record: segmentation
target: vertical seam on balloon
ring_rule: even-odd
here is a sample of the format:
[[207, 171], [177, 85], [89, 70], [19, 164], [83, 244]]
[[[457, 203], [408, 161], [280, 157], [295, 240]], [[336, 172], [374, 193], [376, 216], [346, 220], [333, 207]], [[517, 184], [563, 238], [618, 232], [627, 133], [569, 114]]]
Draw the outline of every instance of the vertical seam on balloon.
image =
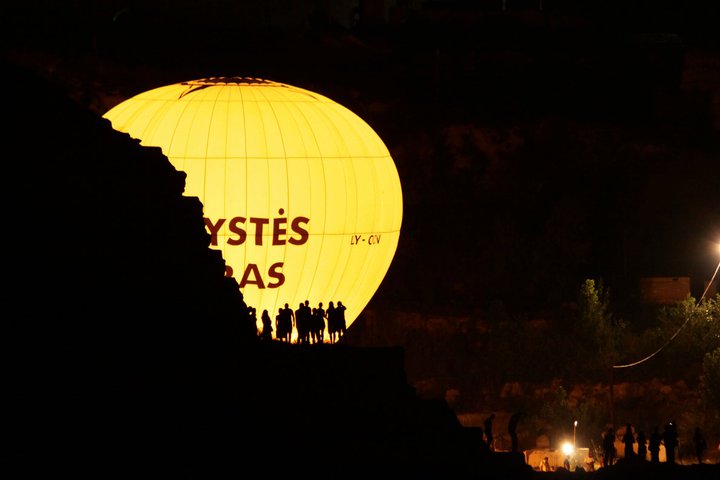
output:
[[[298, 132], [301, 132], [300, 123], [299, 119], [302, 119], [306, 130], [313, 133], [312, 125], [303, 113], [302, 109], [298, 109], [295, 104], [297, 102], [288, 102], [292, 107], [293, 114], [291, 115], [293, 119], [298, 127]], [[312, 283], [303, 291], [303, 296], [296, 292], [297, 302], [308, 300], [311, 292]], [[309, 166], [310, 162], [307, 153], [307, 148], [306, 146], [304, 160], [307, 173], [308, 181], [312, 181], [312, 171]], [[308, 218], [312, 218], [312, 202], [310, 185], [307, 186], [309, 192], [308, 199]], [[307, 262], [310, 249], [306, 247], [304, 250], [303, 259], [301, 264], [304, 271]], [[311, 135], [318, 151], [319, 151], [319, 146], [315, 136]], [[303, 142], [305, 145], [306, 136], [301, 136]], [[288, 200], [290, 199], [290, 195], [288, 193]], [[307, 241], [311, 241], [309, 237]], [[289, 188], [289, 181], [288, 183], [288, 190]]]
[[[309, 300], [317, 278], [318, 269], [321, 262], [324, 240], [325, 227], [327, 220], [327, 211], [323, 215], [323, 224], [321, 229], [320, 242], [318, 250], [318, 260], [315, 265], [307, 290], [306, 299]], [[319, 159], [323, 174], [322, 183], [324, 200], [326, 201], [327, 197], [325, 187], [326, 187], [324, 167], [324, 160], [323, 153], [313, 127], [313, 125], [305, 115], [301, 109], [299, 113], [305, 120], [308, 126], [314, 142], [317, 148]], [[309, 205], [310, 210], [309, 214], [311, 219], [315, 213], [312, 211], [313, 203], [312, 198], [313, 192], [312, 183], [313, 179], [312, 170], [310, 169], [309, 179], [311, 183], [308, 187], [311, 195]], [[308, 107], [315, 108], [319, 111], [316, 102], [308, 103]], [[309, 234], [309, 241], [318, 235]], [[314, 299], [315, 304], [323, 299]], [[306, 155], [306, 161], [309, 166], [309, 160]]]
[[[332, 135], [336, 142], [336, 149], [339, 145], [337, 143], [338, 139], [343, 138], [335, 124], [327, 113], [327, 107], [331, 109], [336, 102], [329, 100], [319, 99], [323, 108], [318, 108], [318, 114], [325, 119], [324, 123], [324, 127], [334, 130], [335, 135]], [[327, 180], [325, 174], [325, 158], [321, 153], [320, 157], [323, 168], [323, 185], [324, 183], [323, 193], [325, 197], [325, 204], [327, 204]], [[327, 221], [327, 207], [326, 210], [323, 221], [323, 244], [325, 236], [329, 233], [326, 231]], [[325, 295], [329, 295], [329, 282], [325, 290]], [[336, 266], [338, 260], [336, 257], [333, 262]], [[328, 281], [333, 280], [332, 275], [326, 280]], [[330, 299], [323, 299], [326, 305]], [[346, 149], [348, 147], [343, 140], [343, 145]]]
[[[223, 91], [223, 87], [216, 88], [209, 86], [201, 93], [210, 100], [211, 91], [216, 91], [215, 97], [211, 102], [211, 109], [209, 115], [207, 126], [207, 132], [205, 146], [203, 177], [203, 192], [202, 203], [204, 208], [207, 201], [208, 194], [207, 175], [209, 164], [209, 157], [208, 153], [211, 139], [212, 126], [217, 104]], [[220, 248], [223, 260], [226, 260], [227, 239], [223, 238], [222, 244]], [[226, 207], [225, 202], [226, 196], [223, 190], [222, 200], [223, 202], [223, 216], [226, 216]], [[204, 100], [202, 96], [199, 99], [200, 103]], [[227, 134], [225, 142], [227, 143]]]
[[[145, 109], [146, 105], [150, 105], [153, 103], [160, 103], [161, 106], [156, 110], [150, 118], [144, 125], [142, 135], [139, 136], [140, 139], [145, 138], [147, 134], [150, 138], [145, 141], [141, 140], [141, 144], [148, 146], [156, 145], [155, 138], [156, 134], [151, 134], [152, 130], [151, 127], [157, 130], [157, 126], [166, 115], [169, 102], [166, 100], [150, 98], [143, 102], [143, 108], [137, 108], [135, 112], [138, 112]], [[162, 145], [160, 146], [162, 153], [170, 160], [169, 152], [170, 148], [165, 149], [168, 151], [163, 151]], [[153, 90], [154, 93], [161, 88], [164, 90], [167, 88], [161, 87], [158, 89]]]
[[[249, 200], [248, 189], [249, 175], [248, 166], [248, 151], [247, 128], [247, 117], [245, 107], [244, 95], [245, 91], [243, 86], [239, 85], [238, 86], [243, 124], [242, 123], [243, 131], [242, 133], [244, 141], [243, 143], [244, 149], [245, 183], [244, 189], [245, 191], [245, 203], [244, 201], [245, 209], [244, 216], [247, 218]], [[243, 245], [243, 265], [240, 266], [242, 270], [240, 281], [244, 273], [245, 264], [248, 257], [248, 242], [247, 238]], [[249, 304], [249, 300], [245, 295], [247, 307], [254, 306]], [[244, 285], [242, 290], [245, 290]]]
[[[342, 170], [344, 179], [345, 201], [345, 205], [348, 206], [348, 181], [347, 166], [349, 165], [352, 172], [352, 178], [354, 179], [355, 197], [355, 206], [354, 225], [352, 225], [352, 232], [357, 231], [359, 214], [358, 191], [358, 176], [356, 175], [355, 162], [356, 156], [350, 155], [346, 160], [342, 162], [343, 167]], [[351, 248], [348, 248], [346, 258], [341, 272], [340, 279], [335, 285], [331, 296], [337, 301], [343, 301], [347, 302], [347, 299], [338, 299], [337, 296], [338, 287], [342, 284], [342, 279], [344, 278], [353, 253]], [[339, 111], [344, 114], [340, 116], [347, 127], [342, 131], [349, 131], [351, 127], [354, 134], [358, 136], [355, 125], [348, 121], [347, 115], [355, 115], [350, 110], [345, 107], [340, 106]], [[348, 289], [348, 292], [355, 292], [354, 288], [358, 281], [358, 277], [356, 276], [353, 283], [353, 288]], [[347, 230], [348, 225], [346, 216], [343, 232]], [[341, 244], [340, 254], [342, 254], [343, 249]], [[349, 149], [345, 141], [346, 147], [344, 148]]]
[[[208, 96], [212, 88], [207, 88], [197, 93], [200, 104], [196, 107], [193, 113], [192, 122], [190, 126], [189, 133], [187, 140], [189, 142], [192, 137], [195, 130], [195, 125], [202, 108], [202, 104], [205, 99], [202, 97]], [[202, 197], [204, 200], [207, 196], [207, 171], [208, 167], [207, 150], [207, 146], [209, 142], [209, 135], [206, 134], [204, 152], [204, 157], [202, 160]], [[211, 108], [214, 110], [214, 102]], [[208, 133], [211, 131], [208, 127]], [[209, 119], [211, 120], [212, 114]]]
[[[230, 190], [229, 186], [228, 163], [235, 161], [233, 158], [229, 158], [229, 139], [231, 134], [230, 129], [230, 121], [232, 106], [232, 90], [227, 92], [226, 103], [227, 101], [225, 116], [225, 130], [224, 153], [224, 160], [223, 167], [224, 171], [223, 178], [223, 187], [224, 191], [223, 198], [223, 218], [230, 218], [228, 201], [228, 197]], [[229, 258], [229, 246], [226, 238], [222, 248], [225, 270], [226, 271]]]
[[[272, 221], [274, 216], [273, 211], [273, 207], [270, 203], [272, 196], [270, 193], [272, 188], [271, 177], [271, 156], [267, 144], [268, 137], [267, 134], [264, 136], [266, 145], [266, 157], [267, 180], [268, 202], [267, 206], [268, 218]], [[267, 104], [277, 127], [278, 131], [280, 131], [280, 125], [273, 104], [273, 99], [264, 94], [262, 89], [258, 87], [257, 91], [258, 95], [262, 97]], [[270, 253], [272, 249], [272, 232], [268, 237], [268, 242], [265, 249], [265, 265], [269, 266]], [[283, 303], [279, 296], [279, 290], [274, 296], [275, 302], [272, 308], [273, 315], [276, 315], [279, 307]], [[286, 155], [286, 151], [283, 139], [282, 132], [280, 132], [279, 140], [282, 144], [284, 157]], [[287, 245], [283, 253], [283, 266], [285, 261]], [[268, 228], [271, 232], [274, 226], [269, 223]], [[267, 296], [263, 290], [261, 297]], [[268, 131], [265, 127], [263, 131]], [[287, 164], [286, 169], [287, 172]]]
[[[202, 198], [206, 198], [208, 189], [207, 184], [208, 158], [208, 154], [211, 137], [212, 128], [211, 127], [217, 103], [223, 88], [221, 87], [216, 89], [210, 88], [205, 89], [209, 98], [210, 92], [217, 89], [217, 94], [212, 104], [207, 126], [207, 131], [205, 147], [204, 165], [203, 174], [203, 190], [204, 194]], [[225, 208], [224, 201], [225, 195], [223, 195], [223, 211]]]
[[[325, 170], [325, 159], [324, 152], [319, 149], [319, 153], [320, 163], [322, 167], [322, 190], [323, 200], [322, 204], [327, 206], [328, 197], [327, 194], [327, 189], [328, 185]], [[328, 215], [326, 207], [324, 212], [322, 229], [323, 235], [321, 236], [320, 253], [320, 259], [322, 259], [322, 253], [324, 249]], [[322, 262], [320, 261], [315, 264], [315, 271], [313, 275], [313, 284], [315, 283], [319, 267]], [[317, 304], [322, 301], [327, 305], [327, 299], [316, 299], [315, 303]], [[326, 116], [323, 109], [317, 109], [322, 116]], [[325, 106], [325, 102], [320, 102], [320, 105]], [[315, 142], [319, 145], [316, 137]]]
[[[185, 112], [189, 111], [191, 105], [194, 97], [182, 97], [187, 99], [184, 104], [182, 113], [178, 114], [176, 118], [176, 122], [172, 131], [171, 137], [168, 146], [168, 158], [170, 158], [169, 154], [172, 149], [172, 145], [174, 144], [176, 134], [179, 120], [184, 117]], [[184, 153], [182, 157], [182, 171], [187, 174], [187, 166], [188, 162], [187, 149], [187, 145], [188, 139], [187, 139], [183, 149]], [[198, 198], [204, 198], [204, 192], [201, 193]], [[176, 84], [177, 86], [181, 86], [181, 84]]]
[[[256, 96], [262, 96], [258, 89], [251, 86], [247, 87], [253, 90], [253, 97], [250, 101], [254, 103], [256, 107], [257, 113], [256, 119], [259, 126], [262, 126], [262, 140], [264, 144], [264, 148], [266, 161], [265, 163], [266, 173], [266, 182], [268, 182], [267, 190], [269, 194], [269, 163], [267, 130], [263, 120], [262, 109]], [[257, 290], [256, 308], [262, 308], [263, 300], [266, 296], [265, 291], [267, 287]], [[267, 265], [269, 247], [264, 238], [261, 239], [263, 248], [265, 251], [264, 260], [263, 264]], [[249, 196], [246, 205], [248, 217], [249, 219], [249, 210], [250, 200]], [[249, 155], [246, 155], [246, 169], [249, 162]], [[247, 248], [250, 243], [249, 237], [245, 243], [247, 252]], [[246, 185], [251, 179], [247, 176]], [[254, 245], [256, 250], [261, 246]], [[275, 314], [274, 307], [271, 315]], [[269, 219], [269, 209], [267, 209], [268, 217]], [[267, 310], [270, 314], [271, 309]], [[246, 252], [246, 261], [247, 259], [247, 254]], [[268, 228], [270, 226], [268, 222]]]
[[[284, 135], [281, 134], [281, 138], [283, 145], [283, 154], [285, 162], [286, 188], [286, 197], [287, 205], [285, 206], [286, 210], [286, 216], [288, 220], [288, 238], [290, 235], [291, 223], [293, 216], [291, 215], [290, 186], [291, 179], [290, 174], [290, 161], [288, 158], [288, 151], [284, 141]], [[291, 114], [291, 104], [293, 103], [288, 101], [283, 90], [283, 96], [281, 100], [282, 104], [285, 109], [288, 119], [292, 121], [297, 131], [300, 131], [295, 116]], [[285, 247], [283, 253], [283, 265], [286, 264], [288, 256], [288, 242], [286, 239]], [[298, 298], [291, 298], [286, 300], [289, 305], [295, 304], [299, 301]], [[303, 265], [307, 256], [307, 249], [303, 249], [305, 250]], [[296, 286], [295, 291], [296, 297], [298, 288]], [[280, 122], [278, 122], [278, 129], [280, 126]], [[294, 213], [294, 209], [291, 211]], [[307, 158], [307, 153], [305, 157]]]
[[[364, 122], [361, 118], [345, 107], [336, 103], [334, 112], [336, 117], [344, 122], [344, 127], [342, 131], [337, 127], [337, 123], [333, 121], [328, 123], [332, 125], [335, 129], [338, 137], [343, 139], [344, 147], [348, 149], [347, 142], [344, 140], [345, 136], [340, 133], [351, 130], [358, 138], [363, 138], [358, 133], [355, 125], [350, 119]], [[362, 281], [363, 275], [356, 275], [352, 284], [352, 288], [348, 288], [348, 292], [356, 292], [358, 284], [362, 285]], [[343, 276], [350, 259], [349, 253], [343, 269]], [[364, 269], [367, 270], [367, 266], [369, 255], [365, 255]], [[355, 226], [354, 232], [357, 232], [358, 222], [359, 215], [356, 215]], [[347, 303], [348, 299], [339, 299], [346, 304], [358, 303], [351, 299], [350, 303]], [[351, 155], [347, 155], [347, 160], [352, 163], [355, 158]], [[367, 153], [363, 157], [367, 159]], [[337, 290], [337, 284], [334, 289]], [[356, 207], [358, 205], [356, 199]]]
[[[283, 207], [287, 219], [286, 236], [284, 247], [282, 251], [283, 268], [283, 272], [286, 276], [287, 283], [287, 274], [286, 267], [288, 256], [288, 243], [287, 239], [290, 235], [291, 218], [290, 185], [288, 151], [285, 141], [285, 136], [281, 127], [281, 123], [277, 117], [273, 103], [271, 103], [271, 109], [275, 118], [283, 151], [283, 156], [285, 167], [285, 199], [286, 203]], [[294, 311], [297, 304], [297, 298], [287, 298], [287, 292], [283, 292], [286, 296], [280, 299], [280, 291], [275, 295], [276, 301], [275, 308], [284, 307], [285, 302]], [[286, 114], [289, 119], [295, 120], [289, 113], [288, 102], [284, 94], [284, 85], [275, 93], [283, 93], [274, 104], [280, 104], [284, 109]], [[291, 331], [291, 341], [297, 336]], [[297, 296], [297, 288], [295, 288], [295, 293]]]

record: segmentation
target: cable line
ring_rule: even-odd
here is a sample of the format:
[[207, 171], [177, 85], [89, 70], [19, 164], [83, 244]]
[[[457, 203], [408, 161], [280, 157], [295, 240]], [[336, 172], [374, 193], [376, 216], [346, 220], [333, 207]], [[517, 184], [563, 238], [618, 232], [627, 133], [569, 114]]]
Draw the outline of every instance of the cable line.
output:
[[[613, 369], [627, 368], [638, 365], [650, 359], [656, 355], [666, 347], [676, 337], [689, 321], [690, 317], [689, 315], [686, 320], [670, 338], [668, 341], [654, 352], [646, 357], [638, 361], [629, 364], [619, 365], [613, 365]], [[720, 264], [719, 262], [712, 277], [705, 289], [701, 297], [698, 301], [697, 304], [701, 303], [715, 279], [720, 268]]]

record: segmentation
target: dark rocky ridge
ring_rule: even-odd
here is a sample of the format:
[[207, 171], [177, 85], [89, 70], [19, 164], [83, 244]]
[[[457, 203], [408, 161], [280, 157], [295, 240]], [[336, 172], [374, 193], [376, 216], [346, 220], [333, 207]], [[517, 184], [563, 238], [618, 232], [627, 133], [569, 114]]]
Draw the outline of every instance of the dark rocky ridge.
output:
[[6, 301], [2, 335], [8, 370], [3, 386], [10, 395], [2, 462], [78, 472], [155, 468], [189, 471], [266, 464], [275, 471], [305, 469], [310, 453], [324, 466], [352, 465], [356, 471], [381, 465], [408, 468], [474, 469], [482, 461], [475, 430], [464, 428], [444, 401], [420, 400], [406, 381], [402, 349], [336, 347], [306, 349], [260, 344], [244, 313], [245, 305], [236, 282], [224, 277], [224, 260], [210, 248], [199, 199], [183, 196], [185, 175], [175, 170], [158, 148], [141, 147], [137, 141], [112, 129], [109, 122], [77, 105], [47, 81], [7, 64], [3, 66], [4, 113], [9, 121], [3, 129], [7, 186], [5, 206], [11, 206], [13, 225], [6, 226]]

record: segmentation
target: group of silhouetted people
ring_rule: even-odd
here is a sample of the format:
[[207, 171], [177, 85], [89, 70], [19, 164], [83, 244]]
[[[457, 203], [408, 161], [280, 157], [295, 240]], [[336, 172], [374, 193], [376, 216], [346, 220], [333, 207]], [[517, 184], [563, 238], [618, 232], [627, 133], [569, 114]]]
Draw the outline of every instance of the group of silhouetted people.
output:
[[[658, 426], [654, 427], [648, 439], [644, 431], [640, 430], [635, 434], [630, 423], [626, 424], [625, 430], [620, 438], [624, 446], [624, 460], [632, 460], [647, 461], [647, 454], [650, 453], [650, 462], [659, 464], [661, 445], [665, 448], [666, 463], [676, 463], [676, 455], [679, 444], [679, 438], [677, 425], [671, 421], [664, 425], [664, 430], [660, 432]], [[611, 426], [603, 436], [602, 444], [603, 458], [602, 465], [606, 467], [614, 464], [618, 458], [615, 446], [616, 433]], [[698, 463], [702, 463], [703, 456], [707, 446], [706, 441], [699, 427], [697, 427], [692, 438]], [[637, 454], [633, 447], [637, 443]]]
[[[274, 338], [272, 332], [275, 331], [275, 339], [285, 343], [292, 343], [293, 328], [296, 332], [296, 344], [301, 345], [321, 344], [325, 342], [325, 334], [327, 329], [328, 342], [332, 344], [337, 343], [347, 330], [345, 315], [346, 306], [339, 300], [336, 305], [331, 301], [325, 310], [321, 301], [317, 307], [310, 307], [309, 300], [299, 303], [297, 310], [290, 309], [288, 302], [278, 309], [274, 322], [267, 309], [263, 310], [261, 317], [262, 326], [259, 335], [262, 340], [270, 341]], [[256, 320], [256, 312], [254, 307], [249, 307], [251, 320]]]

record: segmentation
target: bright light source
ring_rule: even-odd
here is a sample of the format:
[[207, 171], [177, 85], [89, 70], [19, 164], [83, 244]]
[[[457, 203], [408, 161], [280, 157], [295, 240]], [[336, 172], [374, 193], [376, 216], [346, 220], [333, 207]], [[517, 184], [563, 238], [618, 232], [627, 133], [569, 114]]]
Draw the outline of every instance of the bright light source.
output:
[[573, 454], [574, 452], [574, 448], [571, 442], [566, 442], [562, 445], [561, 449], [564, 455], [569, 456]]

